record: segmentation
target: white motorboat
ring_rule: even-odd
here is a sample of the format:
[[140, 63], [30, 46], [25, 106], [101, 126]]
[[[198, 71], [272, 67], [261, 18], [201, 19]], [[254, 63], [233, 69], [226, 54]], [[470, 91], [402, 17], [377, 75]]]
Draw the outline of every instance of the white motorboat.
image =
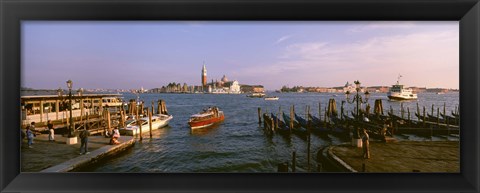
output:
[[266, 95], [263, 93], [252, 93], [248, 95], [247, 96], [247, 97], [256, 98], [262, 98]]
[[265, 97], [264, 100], [277, 100], [280, 98], [276, 96], [272, 96], [274, 97]]
[[416, 100], [417, 98], [417, 94], [413, 93], [412, 89], [410, 88], [405, 88], [404, 85], [399, 84], [399, 81], [402, 76], [400, 74], [398, 78], [396, 84], [392, 86], [387, 94], [388, 98], [392, 100]]
[[[152, 130], [156, 130], [163, 127], [167, 126], [169, 122], [174, 117], [171, 115], [160, 114], [156, 114], [152, 116]], [[126, 127], [124, 128], [119, 128], [120, 134], [125, 135], [132, 136], [138, 134], [140, 134], [140, 129], [138, 126], [139, 123], [134, 119], [125, 122]], [[149, 119], [148, 117], [144, 117], [139, 119], [141, 127], [141, 133], [150, 132]]]

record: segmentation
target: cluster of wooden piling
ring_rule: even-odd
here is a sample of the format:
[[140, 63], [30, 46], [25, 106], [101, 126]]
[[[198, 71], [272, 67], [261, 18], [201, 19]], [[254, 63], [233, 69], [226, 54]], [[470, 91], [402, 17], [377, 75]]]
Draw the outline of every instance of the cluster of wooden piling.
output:
[[[319, 115], [319, 119], [324, 128], [343, 128], [348, 132], [344, 133], [344, 137], [349, 138], [352, 128], [365, 129], [374, 139], [378, 139], [384, 141], [390, 141], [395, 133], [400, 134], [413, 134], [425, 136], [425, 133], [431, 137], [435, 135], [447, 135], [459, 133], [459, 115], [458, 108], [452, 111], [452, 115], [457, 115], [453, 118], [447, 118], [446, 113], [446, 105], [444, 102], [443, 111], [443, 115], [446, 119], [440, 119], [440, 108], [437, 108], [437, 115], [433, 118], [434, 110], [434, 106], [432, 105], [431, 115], [427, 116], [425, 108], [423, 106], [423, 116], [421, 116], [419, 106], [417, 102], [417, 119], [412, 119], [412, 115], [409, 108], [404, 108], [403, 103], [400, 104], [400, 108], [399, 115], [395, 115], [391, 106], [389, 111], [385, 114], [381, 98], [374, 101], [373, 113], [369, 113], [371, 109], [369, 103], [362, 109], [358, 109], [359, 114], [353, 112], [357, 112], [356, 107], [352, 112], [353, 118], [349, 117], [344, 111], [345, 100], [341, 102], [340, 114], [338, 114], [335, 99], [330, 99], [326, 107], [322, 109], [322, 103], [318, 105]], [[276, 121], [269, 113], [262, 113], [260, 106], [258, 109], [258, 121], [261, 126], [263, 118], [263, 127], [266, 134], [271, 136], [279, 131], [279, 119], [282, 113], [280, 106]], [[307, 127], [303, 126], [307, 131], [307, 156], [308, 167], [310, 171], [310, 144], [311, 130], [315, 127], [311, 119], [310, 110], [310, 106], [306, 106], [306, 114]], [[290, 107], [290, 121], [284, 123], [289, 128], [291, 133], [298, 123], [294, 120], [295, 115], [295, 104]], [[279, 171], [284, 171], [285, 167], [288, 168], [288, 164], [279, 164]], [[322, 110], [324, 111], [322, 121]], [[292, 161], [292, 166], [295, 167], [295, 165]], [[295, 153], [292, 157], [296, 157]]]
[[[392, 136], [394, 133], [403, 134], [407, 134], [430, 135], [430, 137], [434, 135], [447, 135], [459, 133], [459, 117], [458, 108], [451, 112], [453, 116], [446, 116], [446, 104], [443, 105], [443, 114], [440, 113], [440, 108], [437, 108], [437, 113], [434, 117], [434, 106], [432, 105], [431, 115], [426, 113], [426, 109], [424, 106], [422, 115], [418, 103], [417, 106], [416, 119], [412, 119], [412, 114], [407, 106], [406, 110], [401, 102], [399, 111], [399, 115], [394, 114], [392, 106], [387, 113], [389, 115], [384, 115], [383, 105], [381, 99], [377, 99], [374, 104], [373, 113], [370, 113], [370, 106], [368, 103], [363, 109], [359, 109], [359, 114], [353, 112], [357, 111], [356, 107], [352, 112], [353, 118], [349, 117], [347, 112], [345, 115], [344, 109], [345, 101], [341, 102], [340, 114], [338, 116], [335, 99], [329, 99], [327, 107], [324, 108], [323, 119], [321, 115], [317, 120], [323, 122], [323, 127], [341, 127], [346, 129], [355, 128], [362, 128], [366, 129], [375, 136], [381, 137], [385, 134], [384, 129], [388, 129], [387, 133]], [[267, 122], [264, 127], [268, 134], [273, 134], [278, 128], [279, 123], [274, 123], [273, 119], [266, 114], [261, 117], [259, 113], [259, 123], [262, 118]], [[286, 123], [290, 128], [294, 128], [296, 123], [293, 118], [295, 116], [294, 105], [290, 109], [290, 122]], [[310, 121], [310, 107], [306, 105], [306, 120]], [[322, 110], [321, 103], [319, 103], [319, 116]], [[340, 120], [335, 123], [331, 120]], [[279, 109], [279, 118], [281, 111]], [[259, 107], [259, 112], [262, 112]]]
[[[155, 110], [154, 101], [149, 109], [147, 106], [146, 108], [144, 102], [138, 103], [133, 99], [129, 101], [127, 109], [122, 105], [118, 111], [111, 111], [107, 108], [103, 108], [103, 110], [100, 114], [100, 116], [89, 115], [88, 113], [85, 113], [85, 116], [77, 117], [74, 121], [74, 130], [78, 130], [84, 128], [88, 129], [91, 134], [99, 133], [103, 135], [107, 132], [112, 133], [113, 128], [117, 127], [122, 128], [126, 126], [125, 124], [127, 117], [134, 118], [138, 120], [142, 117], [149, 116], [150, 128], [150, 137], [152, 137], [152, 131], [151, 133], [152, 125], [151, 120]], [[166, 104], [164, 100], [157, 100], [157, 114], [168, 114]], [[141, 126], [139, 121], [138, 121], [140, 132], [142, 132]], [[139, 135], [140, 139], [142, 139], [142, 135]], [[69, 124], [67, 121], [67, 125]]]
[[[262, 118], [263, 116], [264, 129], [265, 133], [271, 137], [274, 133], [277, 128], [278, 130], [278, 121], [276, 124], [273, 118], [268, 115], [268, 113], [264, 113], [261, 117], [262, 112], [261, 108], [258, 108], [259, 120], [259, 122], [260, 126], [262, 122]], [[311, 129], [307, 128], [307, 140], [306, 138], [307, 144], [307, 171], [310, 171], [310, 165], [311, 139], [311, 135], [310, 130]], [[288, 172], [289, 165], [287, 161], [286, 163], [278, 164], [278, 172]], [[296, 172], [296, 151], [295, 151], [293, 152], [292, 153], [292, 172]], [[293, 128], [293, 120], [295, 109], [293, 105], [290, 110], [290, 114], [292, 118], [290, 122], [290, 128]], [[308, 114], [310, 113], [310, 109], [309, 105], [306, 109], [306, 113]], [[279, 108], [279, 115], [281, 111], [281, 108]]]

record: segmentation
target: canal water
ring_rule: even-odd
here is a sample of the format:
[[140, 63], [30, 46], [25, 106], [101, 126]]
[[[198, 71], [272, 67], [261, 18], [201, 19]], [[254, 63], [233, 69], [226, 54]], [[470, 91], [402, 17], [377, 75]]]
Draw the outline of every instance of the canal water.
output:
[[[321, 103], [322, 113], [331, 98], [336, 99], [338, 111], [340, 108], [341, 101], [345, 99], [345, 95], [329, 93], [267, 93], [279, 97], [279, 101], [266, 101], [260, 98], [249, 98], [244, 94], [232, 95], [199, 94], [156, 94], [150, 93], [138, 95], [149, 107], [154, 100], [165, 99], [168, 112], [174, 117], [168, 127], [154, 131], [152, 140], [147, 132], [143, 141], [138, 141], [132, 148], [118, 156], [82, 170], [90, 172], [276, 172], [278, 164], [291, 161], [292, 152], [296, 150], [297, 164], [297, 171], [307, 171], [307, 141], [294, 135], [290, 139], [277, 135], [270, 137], [265, 135], [261, 126], [259, 126], [257, 108], [261, 106], [262, 112], [278, 112], [280, 108], [288, 114], [290, 106], [295, 105], [295, 112], [304, 117], [306, 110], [306, 106], [310, 106], [311, 114], [318, 116], [319, 110], [319, 103]], [[392, 107], [395, 114], [400, 115], [400, 107], [402, 102], [405, 110], [410, 109], [411, 118], [415, 120], [416, 104], [418, 103], [422, 112], [425, 105], [427, 113], [431, 113], [431, 106], [434, 105], [434, 116], [437, 112], [438, 107], [443, 114], [444, 103], [448, 115], [459, 105], [459, 93], [451, 93], [442, 94], [430, 93], [418, 93], [418, 100], [405, 102], [389, 101], [385, 93], [372, 93], [368, 102], [373, 110], [375, 99], [383, 99], [384, 113]], [[187, 123], [190, 116], [209, 106], [217, 106], [225, 113], [225, 122], [213, 128], [203, 129], [192, 132]], [[311, 167], [316, 168], [315, 158], [318, 150], [331, 144], [338, 144], [346, 142], [333, 136], [328, 139], [322, 138], [312, 135], [311, 142]], [[125, 93], [123, 96], [125, 101], [138, 98], [135, 94]], [[433, 140], [458, 140], [450, 137], [434, 137]], [[412, 135], [408, 140], [432, 140]], [[350, 113], [355, 105], [346, 103], [345, 108]], [[408, 117], [407, 112], [403, 116]]]

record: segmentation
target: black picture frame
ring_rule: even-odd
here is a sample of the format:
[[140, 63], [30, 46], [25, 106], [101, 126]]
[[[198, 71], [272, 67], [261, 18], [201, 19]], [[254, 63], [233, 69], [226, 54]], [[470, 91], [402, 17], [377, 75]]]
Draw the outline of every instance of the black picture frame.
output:
[[[336, 192], [479, 192], [479, 121], [480, 27], [480, 6], [478, 0], [293, 0], [182, 0], [178, 1], [164, 0], [123, 1], [93, 0], [85, 1], [67, 0], [61, 1], [49, 0], [26, 1], [22, 0], [0, 0], [1, 37], [0, 94], [0, 135], [1, 139], [0, 166], [0, 191], [5, 192], [172, 192]], [[55, 173], [20, 173], [20, 135], [18, 131], [20, 120], [20, 67], [21, 35], [20, 24], [22, 20], [286, 20], [290, 21], [305, 20], [418, 20], [426, 21], [443, 20], [460, 21], [460, 75], [461, 147], [461, 173], [412, 173], [390, 174], [347, 173], [270, 173], [241, 173], [237, 174], [215, 173]]]

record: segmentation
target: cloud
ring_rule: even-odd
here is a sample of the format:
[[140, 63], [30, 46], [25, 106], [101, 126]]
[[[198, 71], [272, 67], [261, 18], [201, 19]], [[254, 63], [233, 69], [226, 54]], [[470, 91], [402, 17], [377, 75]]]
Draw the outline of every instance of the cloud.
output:
[[283, 36], [276, 41], [275, 44], [278, 44], [291, 38], [293, 36], [289, 35], [285, 35], [287, 36]]
[[[448, 31], [423, 32], [404, 35], [394, 35], [378, 37], [347, 43], [315, 42], [292, 44], [286, 47], [278, 60], [271, 64], [263, 64], [255, 68], [248, 69], [246, 73], [253, 77], [261, 76], [284, 81], [283, 83], [277, 81], [276, 84], [288, 85], [337, 86], [341, 83], [358, 79], [370, 86], [379, 85], [389, 85], [394, 83], [398, 74], [403, 74], [402, 82], [407, 85], [416, 86], [459, 88], [459, 34], [457, 29]], [[279, 85], [273, 86], [279, 89]]]

